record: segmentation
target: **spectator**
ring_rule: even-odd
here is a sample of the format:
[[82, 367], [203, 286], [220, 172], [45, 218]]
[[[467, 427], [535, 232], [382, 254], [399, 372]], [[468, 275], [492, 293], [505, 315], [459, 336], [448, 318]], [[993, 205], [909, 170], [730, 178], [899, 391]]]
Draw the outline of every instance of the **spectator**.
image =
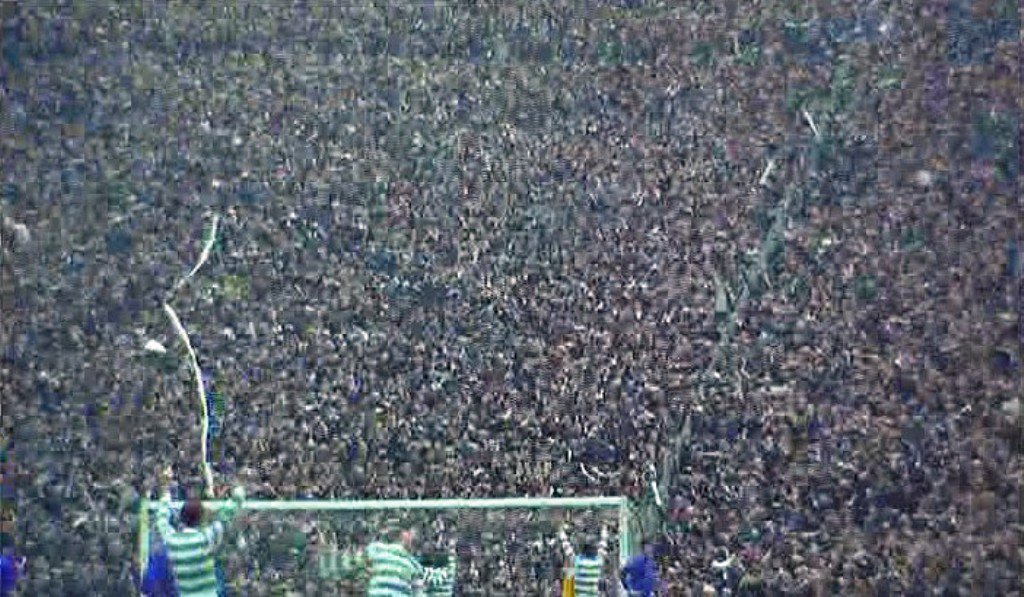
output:
[[622, 570], [620, 578], [623, 586], [629, 593], [631, 597], [653, 597], [657, 594], [664, 594], [664, 589], [658, 573], [658, 566], [656, 558], [656, 545], [654, 541], [648, 538], [642, 542], [642, 552], [633, 556]]
[[13, 594], [16, 588], [19, 579], [23, 574], [26, 562], [26, 557], [16, 557], [9, 553], [5, 548], [5, 553], [0, 553], [0, 597], [7, 597]]
[[141, 585], [142, 593], [147, 597], [178, 597], [178, 591], [167, 548], [162, 541], [155, 544], [151, 549]]

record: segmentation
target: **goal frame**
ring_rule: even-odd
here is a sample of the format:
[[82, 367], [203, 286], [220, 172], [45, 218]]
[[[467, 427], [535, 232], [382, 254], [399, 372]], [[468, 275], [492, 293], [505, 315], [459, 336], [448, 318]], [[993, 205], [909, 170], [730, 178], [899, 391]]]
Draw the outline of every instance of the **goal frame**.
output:
[[[438, 499], [352, 500], [245, 500], [242, 510], [259, 511], [299, 511], [303, 510], [344, 511], [397, 510], [522, 509], [532, 510], [555, 509], [617, 509], [619, 518], [619, 567], [625, 566], [635, 546], [633, 537], [632, 510], [629, 498], [621, 496], [600, 496], [596, 497], [537, 497]], [[139, 512], [138, 555], [141, 574], [145, 575], [149, 555], [150, 537], [150, 515], [159, 505], [159, 500], [140, 500]], [[229, 504], [229, 500], [207, 500], [202, 502], [207, 509], [216, 510]], [[184, 502], [171, 500], [171, 510], [179, 509]]]

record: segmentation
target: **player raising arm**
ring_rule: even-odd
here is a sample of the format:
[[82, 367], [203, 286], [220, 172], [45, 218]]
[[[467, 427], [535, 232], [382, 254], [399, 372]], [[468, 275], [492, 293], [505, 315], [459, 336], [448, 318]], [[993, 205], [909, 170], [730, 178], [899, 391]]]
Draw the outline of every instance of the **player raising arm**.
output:
[[608, 531], [606, 526], [602, 526], [600, 539], [597, 545], [589, 541], [583, 545], [581, 554], [575, 555], [573, 547], [566, 534], [563, 526], [558, 533], [564, 550], [567, 556], [572, 562], [572, 569], [574, 577], [574, 593], [576, 597], [598, 597], [599, 593], [601, 576], [607, 554]]
[[167, 549], [177, 588], [181, 597], [218, 597], [218, 583], [215, 570], [215, 552], [224, 534], [225, 523], [233, 519], [246, 499], [244, 489], [238, 486], [233, 490], [231, 502], [220, 510], [215, 521], [208, 525], [202, 526], [204, 515], [202, 501], [190, 498], [183, 506], [179, 515], [183, 529], [177, 530], [171, 525], [170, 494], [168, 486], [170, 472], [169, 467], [159, 474], [162, 495], [156, 520], [158, 530]]

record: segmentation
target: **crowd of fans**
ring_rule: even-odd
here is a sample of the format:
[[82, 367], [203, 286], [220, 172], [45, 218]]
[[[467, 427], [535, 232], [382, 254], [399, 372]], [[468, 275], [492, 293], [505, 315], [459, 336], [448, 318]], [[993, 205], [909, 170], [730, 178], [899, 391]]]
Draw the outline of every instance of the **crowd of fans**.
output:
[[[942, 13], [937, 2], [879, 3], [822, 14], [809, 4], [768, 2], [749, 4], [551, 3], [466, 9], [425, 2], [398, 8], [324, 8], [318, 3], [2, 3], [3, 33], [0, 374], [5, 448], [14, 551], [26, 556], [25, 595], [124, 595], [131, 589], [137, 500], [152, 489], [158, 462], [199, 482], [198, 406], [184, 361], [156, 362], [141, 350], [148, 338], [178, 346], [160, 306], [172, 284], [195, 263], [212, 213], [222, 218], [214, 255], [174, 303], [205, 368], [228, 400], [214, 476], [246, 487], [255, 499], [626, 495], [648, 501], [643, 472], [654, 463], [665, 492], [664, 576], [675, 595], [716, 587], [779, 594], [1014, 593], [1021, 579], [1020, 290], [1019, 16], [998, 2]], [[511, 582], [487, 594], [518, 594]]]

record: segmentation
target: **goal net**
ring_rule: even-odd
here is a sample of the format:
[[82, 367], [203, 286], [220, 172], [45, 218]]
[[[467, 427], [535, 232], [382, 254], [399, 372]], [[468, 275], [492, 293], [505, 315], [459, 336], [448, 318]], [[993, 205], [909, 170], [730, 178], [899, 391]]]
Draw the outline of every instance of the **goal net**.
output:
[[[586, 541], [597, 541], [602, 525], [609, 530], [608, 552], [603, 577], [603, 595], [619, 595], [618, 572], [636, 547], [629, 499], [621, 497], [346, 501], [342, 500], [247, 501], [242, 513], [243, 519], [229, 526], [219, 556], [227, 586], [233, 595], [364, 595], [368, 579], [353, 557], [358, 550], [379, 537], [382, 530], [397, 521], [418, 531], [414, 555], [442, 552], [452, 539], [457, 543], [457, 595], [560, 595], [567, 561], [557, 534], [563, 523], [570, 541], [578, 551]], [[143, 501], [139, 514], [138, 557], [144, 567], [157, 534], [154, 518], [158, 501]], [[220, 501], [207, 501], [205, 506], [212, 511], [225, 504]], [[172, 502], [172, 513], [179, 510], [182, 502]]]

